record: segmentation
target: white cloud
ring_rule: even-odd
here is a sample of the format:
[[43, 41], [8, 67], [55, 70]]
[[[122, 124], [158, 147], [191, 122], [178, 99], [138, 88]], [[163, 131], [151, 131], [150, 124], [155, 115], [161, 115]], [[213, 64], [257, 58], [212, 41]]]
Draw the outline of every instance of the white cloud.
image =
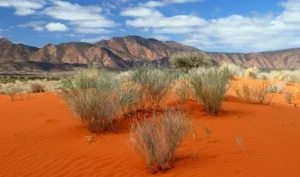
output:
[[163, 41], [167, 41], [171, 40], [171, 38], [165, 35], [154, 35], [150, 37], [153, 38]]
[[[101, 30], [104, 31], [108, 31], [101, 28], [112, 28], [118, 25], [113, 21], [107, 18], [101, 14], [103, 9], [99, 6], [94, 5], [88, 6], [82, 6], [78, 4], [73, 4], [69, 2], [65, 1], [57, 0], [52, 0], [52, 6], [45, 8], [41, 13], [43, 14], [51, 17], [58, 20], [62, 20], [66, 21], [70, 23], [70, 25], [74, 26], [76, 32], [79, 32], [84, 31], [84, 33], [87, 31], [92, 31], [94, 30], [100, 32]], [[84, 29], [86, 30], [81, 30]]]
[[68, 27], [61, 23], [56, 23], [53, 22], [49, 23], [44, 27], [47, 28], [48, 31], [55, 32], [53, 31], [63, 32], [68, 30]]
[[127, 8], [121, 11], [120, 15], [122, 16], [135, 17], [143, 17], [147, 18], [151, 16], [159, 17], [163, 16], [160, 12], [154, 9], [143, 7], [129, 7], [131, 8]]
[[17, 15], [22, 16], [34, 14], [36, 13], [36, 10], [41, 9], [43, 8], [46, 3], [46, 1], [44, 0], [0, 0], [0, 7], [14, 8], [16, 10], [15, 13]]
[[141, 6], [153, 8], [157, 7], [161, 7], [166, 5], [166, 3], [161, 1], [149, 1], [143, 4], [141, 4]]
[[98, 28], [92, 29], [94, 28], [77, 28], [76, 27], [75, 32], [85, 34], [106, 34], [111, 33], [111, 31], [106, 29]]
[[103, 39], [107, 39], [110, 37], [106, 36], [97, 36], [99, 37], [89, 38], [85, 38], [81, 39], [81, 42], [94, 43], [95, 43]]
[[154, 9], [142, 7], [137, 7], [135, 8], [130, 8], [124, 9], [121, 13], [122, 17], [123, 16], [137, 17], [133, 20], [126, 20], [126, 24], [129, 26], [133, 27], [152, 28], [173, 28], [182, 27], [201, 26], [205, 25], [206, 21], [203, 19], [196, 16], [190, 15], [179, 15], [170, 17], [166, 17], [158, 11]]
[[[188, 45], [192, 45], [201, 49], [211, 49], [230, 48], [245, 51], [256, 51], [295, 47], [299, 47], [300, 41], [300, 0], [289, 0], [282, 3], [283, 11], [280, 15], [266, 14], [253, 14], [249, 16], [245, 16], [234, 14], [220, 18], [218, 18], [207, 20], [201, 17], [193, 15], [182, 15], [166, 16], [156, 9], [158, 6], [153, 3], [147, 7], [143, 4], [137, 7], [133, 7], [125, 9], [121, 12], [121, 15], [130, 17], [134, 19], [126, 20], [126, 24], [131, 27], [145, 29], [145, 28], [158, 35], [163, 34], [178, 34], [185, 38], [182, 42]], [[179, 0], [172, 1], [167, 1], [174, 3], [183, 3], [189, 1]]]
[[145, 3], [140, 3], [140, 6], [151, 8], [159, 7], [168, 6], [166, 5], [176, 3], [179, 4], [186, 3], [197, 2], [204, 1], [202, 0], [171, 0], [155, 1], [151, 0]]
[[18, 25], [19, 27], [24, 28], [30, 27], [34, 29], [36, 31], [43, 31], [44, 29], [43, 25], [46, 23], [43, 21], [31, 21], [31, 22], [23, 24]]

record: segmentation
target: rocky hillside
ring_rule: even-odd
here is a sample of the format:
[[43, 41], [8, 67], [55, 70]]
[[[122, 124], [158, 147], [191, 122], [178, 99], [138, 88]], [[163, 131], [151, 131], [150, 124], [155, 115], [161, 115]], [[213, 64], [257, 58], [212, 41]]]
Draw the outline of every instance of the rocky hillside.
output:
[[[41, 48], [32, 47], [21, 44], [15, 44], [4, 38], [0, 38], [0, 71], [5, 72], [26, 70], [33, 71], [48, 70], [55, 67], [55, 70], [72, 70], [73, 66], [83, 66], [94, 65], [101, 67], [120, 70], [132, 67], [134, 63], [145, 60], [155, 61], [161, 61], [166, 65], [168, 62], [168, 57], [177, 52], [192, 51], [199, 51], [201, 50], [172, 41], [163, 42], [152, 38], [147, 39], [137, 36], [128, 36], [124, 37], [117, 37], [106, 40], [102, 40], [94, 44], [79, 42], [62, 43], [57, 45], [49, 44]], [[220, 53], [206, 52], [219, 63], [234, 63], [246, 67], [251, 67], [255, 66], [260, 68], [275, 69], [289, 69], [300, 68], [300, 49], [290, 49], [278, 51], [257, 53], [242, 54], [244, 53]]]
[[274, 51], [255, 53], [250, 53], [246, 54], [240, 53], [207, 53], [218, 62], [221, 63], [233, 63], [246, 67], [255, 67], [267, 69], [300, 69], [300, 48], [296, 49], [290, 49]]

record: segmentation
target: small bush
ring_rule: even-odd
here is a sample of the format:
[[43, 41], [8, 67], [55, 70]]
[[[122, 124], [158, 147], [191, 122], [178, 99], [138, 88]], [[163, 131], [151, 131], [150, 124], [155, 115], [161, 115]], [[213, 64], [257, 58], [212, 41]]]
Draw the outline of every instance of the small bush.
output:
[[[172, 73], [167, 70], [164, 70], [151, 67], [142, 67], [135, 69], [132, 73], [132, 81], [139, 85], [141, 87], [141, 91], [143, 94], [143, 101], [144, 107], [152, 108], [159, 107], [160, 103], [163, 98], [170, 90], [175, 77]], [[149, 104], [148, 106], [145, 104]]]
[[258, 72], [257, 79], [262, 80], [269, 80], [270, 76], [269, 73], [264, 72], [260, 72], [259, 74]]
[[17, 99], [21, 99], [25, 98], [23, 97], [25, 92], [28, 92], [28, 87], [23, 82], [17, 81], [15, 83], [11, 83], [5, 84], [1, 87], [3, 87], [1, 91], [4, 94], [9, 95], [12, 101], [16, 101]]
[[288, 104], [292, 104], [292, 101], [293, 97], [292, 93], [288, 92], [285, 93], [285, 98]]
[[70, 107], [72, 111], [76, 113], [83, 123], [91, 132], [96, 133], [101, 133], [113, 130], [117, 116], [119, 108], [117, 101], [116, 95], [114, 91], [116, 86], [114, 77], [110, 73], [101, 72], [97, 75], [89, 76], [91, 75], [84, 75], [81, 73], [86, 71], [82, 71], [73, 77], [74, 78], [67, 79], [63, 82], [64, 86], [62, 90], [62, 95], [65, 101]]
[[249, 78], [251, 78], [256, 79], [259, 72], [259, 69], [255, 68], [247, 68], [244, 73], [244, 77]]
[[45, 86], [40, 83], [32, 83], [30, 86], [31, 92], [34, 93], [40, 93], [45, 92]]
[[299, 83], [300, 83], [300, 70], [296, 70], [294, 71], [284, 71], [283, 73], [284, 77], [284, 81], [286, 82]]
[[239, 77], [243, 77], [243, 76], [245, 69], [237, 65], [230, 63], [226, 63], [228, 64], [222, 64], [220, 68], [223, 69], [228, 69], [229, 73], [232, 78], [232, 76]]
[[249, 85], [245, 84], [244, 84], [241, 91], [239, 90], [240, 89], [236, 90], [237, 97], [246, 101], [250, 103], [268, 104], [270, 104], [272, 100], [272, 96], [268, 90], [269, 86], [270, 85], [265, 84], [261, 84], [261, 85], [255, 88], [251, 88]]
[[129, 114], [135, 114], [138, 110], [143, 96], [143, 92], [141, 91], [141, 87], [137, 84], [133, 82], [129, 81], [125, 82], [120, 82], [120, 84], [116, 89], [116, 93], [118, 96], [118, 100], [121, 107], [124, 115], [127, 116], [129, 116]]
[[215, 61], [209, 56], [203, 52], [182, 52], [184, 53], [179, 53], [175, 54], [170, 57], [170, 63], [173, 68], [180, 69], [184, 71], [188, 71], [189, 69], [201, 67], [209, 67], [217, 65], [217, 62]]
[[273, 93], [278, 93], [276, 94], [282, 93], [283, 89], [284, 89], [284, 85], [269, 85], [267, 89], [268, 92]]
[[283, 81], [284, 80], [284, 76], [282, 72], [280, 71], [272, 70], [269, 74], [269, 79], [275, 81]]
[[150, 119], [144, 119], [141, 123], [137, 122], [132, 124], [129, 142], [136, 153], [140, 156], [146, 161], [148, 166], [154, 174], [160, 170], [164, 171], [170, 169], [172, 166], [171, 162], [174, 160], [175, 152], [176, 150], [186, 137], [191, 126], [190, 120], [186, 119], [182, 112], [173, 110], [167, 110], [162, 117], [157, 117]]
[[177, 87], [175, 91], [176, 91], [176, 93], [180, 98], [180, 100], [184, 103], [188, 101], [190, 97], [190, 84], [188, 79], [182, 79], [184, 80], [180, 80]]
[[212, 115], [216, 114], [219, 112], [222, 105], [223, 101], [224, 100], [226, 91], [229, 85], [229, 71], [226, 69], [221, 69], [211, 68], [209, 69], [198, 69], [191, 72], [191, 83], [196, 98], [204, 107], [207, 113], [211, 114]]

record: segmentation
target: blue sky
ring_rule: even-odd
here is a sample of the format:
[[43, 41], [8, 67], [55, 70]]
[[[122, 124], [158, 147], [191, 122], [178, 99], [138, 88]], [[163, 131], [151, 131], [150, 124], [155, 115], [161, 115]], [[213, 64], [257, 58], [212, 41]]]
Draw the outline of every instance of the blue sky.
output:
[[62, 42], [77, 41], [81, 41], [93, 43], [102, 39], [107, 39], [111, 37], [131, 35], [139, 35], [147, 38], [151, 37], [163, 40], [172, 40], [208, 51], [245, 52], [252, 52], [300, 47], [300, 0], [179, 0], [77, 0], [0, 0], [0, 37], [5, 37], [14, 42], [41, 47], [49, 43], [57, 44]]

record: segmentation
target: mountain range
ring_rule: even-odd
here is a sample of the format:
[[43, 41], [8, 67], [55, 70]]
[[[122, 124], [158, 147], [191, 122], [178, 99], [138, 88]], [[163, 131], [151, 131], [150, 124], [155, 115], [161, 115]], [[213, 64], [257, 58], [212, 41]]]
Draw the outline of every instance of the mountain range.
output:
[[[94, 66], [117, 70], [123, 70], [132, 67], [134, 63], [146, 60], [157, 62], [163, 62], [168, 66], [168, 59], [172, 54], [180, 52], [196, 52], [201, 50], [172, 41], [162, 41], [152, 38], [145, 38], [137, 36], [127, 36], [125, 37], [116, 37], [106, 40], [102, 40], [93, 44], [82, 42], [76, 42], [62, 43], [57, 45], [49, 44], [41, 48], [34, 47], [21, 44], [15, 44], [5, 38], [0, 38], [0, 72], [16, 72], [53, 71], [62, 71], [71, 70], [78, 67]], [[300, 68], [300, 48], [298, 49], [292, 49], [273, 51], [254, 53], [227, 53], [205, 52], [219, 63], [233, 63], [245, 67], [256, 67], [264, 69], [296, 69]]]

